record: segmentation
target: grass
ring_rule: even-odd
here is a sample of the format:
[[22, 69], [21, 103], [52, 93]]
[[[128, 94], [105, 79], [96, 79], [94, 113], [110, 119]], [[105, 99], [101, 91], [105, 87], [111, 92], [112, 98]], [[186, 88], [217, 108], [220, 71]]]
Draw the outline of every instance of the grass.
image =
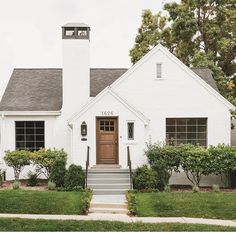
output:
[[227, 227], [219, 226], [191, 224], [169, 223], [162, 223], [158, 224], [150, 223], [125, 223], [121, 222], [101, 221], [72, 221], [50, 220], [44, 220], [22, 219], [6, 219], [0, 218], [0, 231], [235, 231], [236, 227]]
[[137, 216], [149, 216], [172, 217], [190, 217], [220, 219], [236, 219], [235, 208], [236, 210], [236, 193], [189, 193], [179, 193], [175, 192], [167, 193], [162, 192], [158, 193], [136, 193], [137, 205]]
[[80, 192], [68, 192], [46, 191], [41, 191], [19, 190], [0, 190], [0, 213], [36, 214], [81, 214], [81, 206], [84, 193]]

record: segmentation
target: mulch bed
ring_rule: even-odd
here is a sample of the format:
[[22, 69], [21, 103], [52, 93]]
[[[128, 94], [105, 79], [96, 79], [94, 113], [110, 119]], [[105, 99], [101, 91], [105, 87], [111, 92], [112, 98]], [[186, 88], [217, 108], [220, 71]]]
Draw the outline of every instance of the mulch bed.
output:
[[[47, 180], [43, 179], [40, 179], [37, 185], [38, 186], [29, 186], [27, 180], [21, 179], [23, 180], [19, 180], [21, 184], [20, 187], [21, 189], [36, 190], [45, 190], [47, 187]], [[1, 188], [0, 186], [0, 190], [8, 189], [12, 189], [12, 183], [15, 181], [4, 181], [3, 185], [2, 186]]]

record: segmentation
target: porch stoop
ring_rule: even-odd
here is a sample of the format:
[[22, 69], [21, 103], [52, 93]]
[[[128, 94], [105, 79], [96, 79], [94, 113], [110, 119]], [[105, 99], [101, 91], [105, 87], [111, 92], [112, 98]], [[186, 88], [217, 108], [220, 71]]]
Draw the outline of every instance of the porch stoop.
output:
[[93, 189], [93, 197], [91, 203], [89, 213], [105, 213], [124, 214], [128, 213], [126, 201], [125, 196], [125, 192], [130, 189], [130, 178], [128, 169], [123, 169], [118, 165], [97, 165], [92, 167], [88, 170], [87, 187]]
[[106, 166], [105, 165], [98, 167], [96, 166], [91, 168], [88, 170], [87, 187], [92, 189], [94, 195], [110, 195], [125, 194], [126, 191], [130, 189], [130, 181], [129, 170], [127, 169], [121, 169], [120, 167], [116, 167]]

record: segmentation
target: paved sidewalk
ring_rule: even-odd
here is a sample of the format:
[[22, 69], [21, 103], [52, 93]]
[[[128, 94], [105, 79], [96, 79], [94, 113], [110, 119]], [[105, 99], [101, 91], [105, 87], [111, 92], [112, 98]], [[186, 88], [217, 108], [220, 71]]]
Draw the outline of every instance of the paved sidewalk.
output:
[[236, 227], [236, 220], [231, 220], [209, 219], [197, 218], [175, 217], [129, 217], [128, 215], [122, 214], [105, 214], [91, 213], [93, 214], [85, 215], [51, 215], [29, 214], [0, 214], [0, 218], [14, 218], [35, 219], [58, 220], [77, 220], [75, 221], [84, 220], [96, 220], [111, 221], [130, 222], [134, 222], [155, 223], [179, 223], [198, 224], [219, 225], [223, 226], [227, 226]]

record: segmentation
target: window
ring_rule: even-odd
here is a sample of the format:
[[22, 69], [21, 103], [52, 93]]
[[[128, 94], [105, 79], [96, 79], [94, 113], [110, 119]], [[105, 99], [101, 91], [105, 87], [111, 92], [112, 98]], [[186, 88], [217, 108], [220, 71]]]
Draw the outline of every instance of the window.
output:
[[100, 123], [100, 131], [112, 132], [116, 130], [115, 129], [114, 120], [101, 120]]
[[44, 148], [45, 144], [45, 135], [44, 129], [45, 131], [44, 121], [16, 121], [15, 123], [16, 137], [16, 149], [21, 150], [25, 149], [28, 150], [33, 151], [41, 149], [39, 148]]
[[202, 146], [207, 146], [207, 118], [167, 118], [166, 121], [166, 143], [170, 145], [174, 145], [177, 146], [181, 144], [191, 143], [192, 144], [196, 145], [198, 144]]
[[127, 125], [127, 136], [128, 134], [127, 138], [128, 136], [128, 140], [134, 140], [134, 122], [128, 122]]
[[156, 78], [162, 78], [162, 64], [161, 63], [157, 63], [156, 66]]

